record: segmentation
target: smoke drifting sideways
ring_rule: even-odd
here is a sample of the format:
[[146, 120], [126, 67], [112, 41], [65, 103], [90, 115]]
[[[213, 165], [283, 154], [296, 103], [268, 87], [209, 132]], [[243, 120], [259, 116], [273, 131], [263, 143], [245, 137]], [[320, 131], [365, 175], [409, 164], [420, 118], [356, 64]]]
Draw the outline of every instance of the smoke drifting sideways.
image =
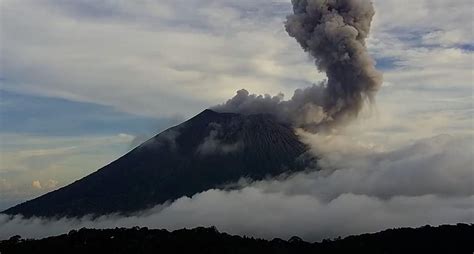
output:
[[365, 42], [370, 30], [370, 26], [375, 12], [372, 2], [368, 0], [292, 0], [294, 14], [288, 16], [285, 24], [288, 34], [296, 39], [303, 49], [315, 59], [315, 64], [320, 71], [326, 72], [327, 81], [304, 89], [297, 89], [290, 100], [284, 102], [283, 93], [276, 96], [264, 95], [252, 95], [246, 90], [239, 90], [236, 95], [225, 103], [212, 108], [217, 111], [248, 114], [263, 113], [273, 114], [280, 120], [291, 124], [296, 127], [315, 132], [319, 130], [337, 126], [357, 117], [366, 102], [373, 103], [375, 95], [383, 81], [382, 74], [376, 70], [374, 61], [368, 53]]

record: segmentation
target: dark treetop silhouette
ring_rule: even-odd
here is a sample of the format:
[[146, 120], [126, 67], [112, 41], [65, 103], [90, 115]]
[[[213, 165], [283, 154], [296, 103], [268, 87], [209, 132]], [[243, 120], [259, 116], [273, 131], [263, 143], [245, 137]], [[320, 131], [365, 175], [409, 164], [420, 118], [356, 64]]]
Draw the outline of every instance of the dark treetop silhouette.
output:
[[50, 253], [201, 253], [299, 253], [377, 253], [417, 253], [440, 253], [473, 254], [474, 246], [471, 239], [474, 234], [474, 225], [459, 224], [458, 225], [434, 227], [427, 226], [416, 229], [407, 228], [386, 230], [382, 232], [348, 237], [343, 239], [325, 240], [320, 243], [308, 243], [297, 237], [293, 237], [287, 241], [280, 239], [275, 239], [271, 241], [231, 235], [220, 233], [214, 228], [199, 228], [188, 230], [184, 229], [171, 232], [164, 230], [150, 230], [146, 228], [120, 229], [108, 229], [104, 230], [90, 229], [73, 230], [69, 234], [37, 240], [24, 240], [19, 236], [12, 237], [8, 240], [0, 242], [0, 252], [5, 254], [16, 253], [34, 253], [39, 251]]

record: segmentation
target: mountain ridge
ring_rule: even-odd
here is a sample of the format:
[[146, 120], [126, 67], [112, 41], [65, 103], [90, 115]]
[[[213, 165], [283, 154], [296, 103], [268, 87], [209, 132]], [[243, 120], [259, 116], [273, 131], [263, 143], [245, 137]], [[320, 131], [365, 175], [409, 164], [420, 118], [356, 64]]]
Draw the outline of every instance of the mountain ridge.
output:
[[12, 214], [21, 214], [26, 217], [38, 216], [43, 217], [77, 217], [90, 214], [101, 215], [112, 213], [128, 214], [185, 196], [190, 196], [203, 191], [237, 181], [241, 178], [248, 178], [258, 180], [279, 175], [285, 173], [304, 170], [308, 161], [307, 154], [308, 146], [299, 141], [292, 127], [279, 122], [273, 116], [265, 114], [245, 115], [230, 113], [219, 113], [208, 109], [179, 125], [169, 128], [150, 139], [123, 156], [89, 175], [64, 187], [8, 209], [1, 213]]

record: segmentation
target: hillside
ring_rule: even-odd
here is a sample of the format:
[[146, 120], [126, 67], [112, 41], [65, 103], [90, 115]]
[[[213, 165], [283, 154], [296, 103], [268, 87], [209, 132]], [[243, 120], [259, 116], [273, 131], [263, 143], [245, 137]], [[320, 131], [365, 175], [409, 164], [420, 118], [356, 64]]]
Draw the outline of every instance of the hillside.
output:
[[47, 217], [97, 215], [116, 213], [128, 214], [185, 196], [191, 196], [197, 193], [214, 188], [221, 188], [225, 185], [237, 181], [242, 177], [258, 180], [271, 176], [275, 176], [297, 170], [304, 170], [307, 163], [305, 153], [308, 147], [299, 141], [292, 128], [275, 120], [272, 116], [263, 114], [247, 115], [228, 113], [218, 113], [208, 109], [193, 118], [177, 126], [164, 131], [117, 160], [93, 173], [65, 187], [11, 208], [3, 212], [7, 214], [21, 214], [26, 217], [37, 216]]

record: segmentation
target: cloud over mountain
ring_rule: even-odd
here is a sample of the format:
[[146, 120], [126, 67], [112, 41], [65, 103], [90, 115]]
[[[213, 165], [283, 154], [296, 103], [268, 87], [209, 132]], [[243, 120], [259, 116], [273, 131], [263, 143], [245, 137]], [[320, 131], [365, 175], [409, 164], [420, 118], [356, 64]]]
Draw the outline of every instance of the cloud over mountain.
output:
[[473, 140], [469, 137], [456, 137], [445, 135], [417, 141], [412, 144], [385, 151], [379, 150], [372, 145], [349, 141], [342, 137], [322, 137], [306, 133], [304, 139], [311, 143], [314, 151], [321, 155], [321, 171], [298, 173], [285, 178], [249, 182], [242, 179], [239, 184], [240, 188], [232, 190], [210, 190], [147, 210], [128, 217], [113, 215], [102, 216], [94, 220], [90, 218], [49, 220], [37, 218], [23, 219], [19, 216], [9, 220], [7, 216], [0, 216], [0, 238], [5, 238], [17, 233], [25, 237], [40, 237], [67, 232], [68, 230], [84, 227], [105, 228], [142, 226], [173, 229], [188, 227], [216, 225], [218, 229], [235, 234], [244, 234], [267, 238], [280, 237], [287, 238], [296, 234], [308, 240], [319, 240], [325, 238], [376, 231], [392, 227], [432, 225], [463, 222], [470, 223], [474, 222], [474, 191], [472, 187], [472, 166], [474, 162], [470, 150]]

